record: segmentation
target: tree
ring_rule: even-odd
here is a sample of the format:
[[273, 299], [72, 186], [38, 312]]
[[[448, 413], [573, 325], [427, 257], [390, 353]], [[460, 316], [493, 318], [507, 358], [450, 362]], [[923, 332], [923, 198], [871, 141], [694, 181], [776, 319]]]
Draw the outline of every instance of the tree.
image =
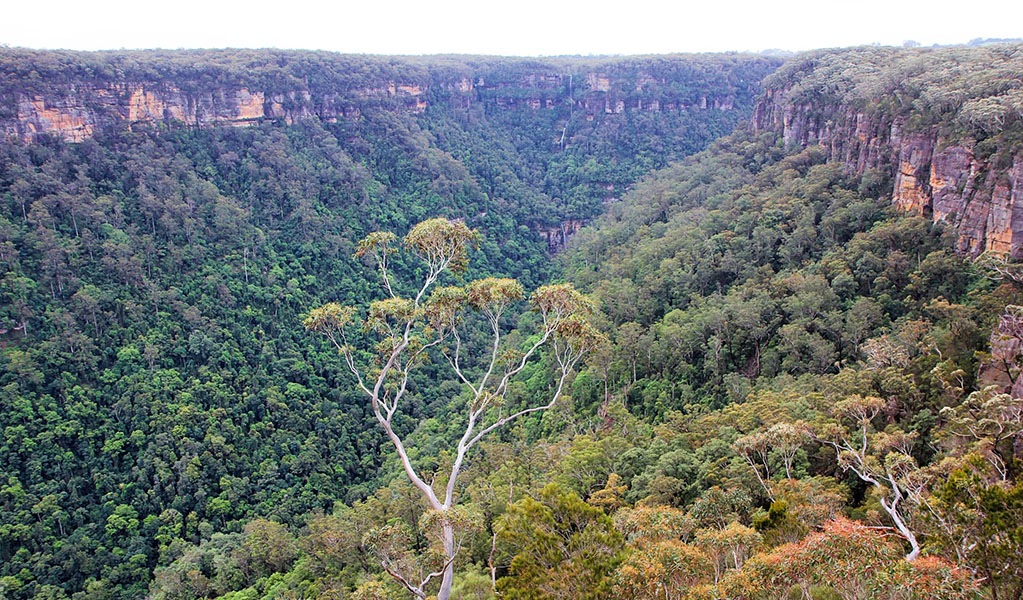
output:
[[781, 459], [786, 473], [786, 479], [792, 479], [792, 465], [797, 453], [810, 438], [806, 426], [801, 423], [792, 424], [784, 423], [774, 424], [767, 432], [773, 441], [773, 445], [776, 452]]
[[6, 297], [5, 303], [8, 307], [8, 317], [17, 324], [14, 329], [20, 329], [23, 335], [28, 335], [28, 321], [33, 315], [30, 305], [30, 297], [37, 285], [32, 279], [17, 274], [12, 271], [5, 274], [4, 278], [0, 282], [0, 288]]
[[709, 582], [708, 574], [712, 571], [711, 562], [707, 555], [697, 547], [675, 541], [657, 541], [641, 545], [631, 553], [615, 573], [613, 588], [615, 598], [634, 600], [678, 600], [686, 597], [686, 593], [692, 588]]
[[[539, 331], [521, 348], [510, 348], [503, 342], [502, 321], [515, 303], [525, 298], [524, 288], [514, 279], [490, 278], [475, 280], [463, 287], [452, 286], [434, 287], [444, 272], [463, 273], [468, 265], [468, 249], [479, 240], [479, 234], [462, 223], [439, 218], [418, 223], [404, 238], [403, 247], [425, 265], [423, 276], [412, 285], [409, 298], [398, 295], [405, 290], [392, 276], [391, 259], [399, 250], [395, 233], [375, 232], [360, 241], [355, 257], [369, 259], [379, 272], [386, 298], [369, 303], [363, 329], [378, 341], [359, 353], [353, 345], [357, 308], [332, 302], [311, 311], [303, 323], [310, 330], [324, 334], [338, 350], [360, 389], [367, 397], [375, 417], [396, 450], [406, 474], [436, 514], [444, 563], [417, 582], [401, 581], [415, 596], [426, 598], [426, 587], [433, 578], [441, 577], [437, 600], [446, 600], [450, 595], [457, 552], [455, 530], [448, 516], [457, 503], [456, 486], [467, 452], [488, 434], [521, 417], [549, 409], [558, 402], [575, 367], [584, 356], [605, 343], [605, 338], [586, 320], [592, 309], [588, 300], [568, 284], [542, 286], [528, 300], [540, 323]], [[441, 355], [467, 394], [464, 430], [454, 449], [450, 468], [439, 492], [427, 481], [410, 458], [403, 440], [394, 427], [394, 420], [409, 390], [410, 377], [430, 356]], [[554, 386], [544, 400], [516, 411], [505, 402], [511, 381], [547, 348], [556, 373]], [[483, 321], [489, 328], [489, 350], [481, 360], [467, 355], [467, 324]], [[483, 319], [462, 319], [466, 310], [476, 311]], [[366, 353], [373, 358], [369, 362], [361, 360]]]
[[1023, 449], [1023, 398], [1013, 398], [1009, 393], [998, 393], [997, 386], [989, 386], [985, 389], [972, 392], [960, 406], [943, 408], [940, 414], [946, 422], [944, 432], [953, 443], [966, 453], [975, 453], [988, 462], [1002, 482], [1009, 481], [1010, 471]]
[[1009, 484], [1000, 480], [989, 481], [987, 476], [990, 466], [978, 457], [970, 457], [963, 467], [953, 470], [937, 488], [930, 500], [931, 512], [925, 515], [933, 530], [933, 545], [935, 549], [954, 555], [960, 564], [967, 565], [990, 586], [992, 598], [1023, 598], [1023, 525], [1023, 483]]
[[804, 479], [787, 479], [770, 482], [776, 499], [771, 504], [767, 511], [760, 511], [753, 516], [754, 527], [763, 532], [767, 543], [794, 542], [841, 514], [848, 501], [848, 493], [844, 486], [830, 477], [815, 477]]
[[262, 575], [286, 571], [297, 556], [295, 541], [285, 525], [262, 519], [256, 519], [246, 524], [244, 528], [244, 539], [242, 545], [241, 552], [246, 569], [251, 569]]
[[765, 432], [756, 432], [736, 439], [733, 445], [735, 451], [753, 470], [759, 482], [770, 499], [775, 499], [768, 483], [771, 477], [770, 467], [768, 459], [771, 447], [771, 436]]
[[762, 537], [758, 532], [737, 522], [732, 522], [723, 528], [708, 528], [697, 531], [695, 535], [695, 546], [699, 548], [709, 557], [714, 569], [714, 579], [715, 583], [719, 582], [723, 573], [730, 568], [740, 569], [755, 547], [760, 544]]
[[822, 588], [843, 599], [886, 598], [905, 600], [916, 598], [930, 598], [948, 600], [964, 600], [977, 597], [977, 583], [969, 572], [931, 557], [909, 562], [899, 559], [900, 549], [883, 533], [859, 523], [840, 517], [822, 526], [822, 531], [813, 533], [801, 542], [780, 546], [769, 552], [756, 555], [746, 562], [743, 568], [731, 571], [721, 584], [726, 598], [818, 598]]
[[986, 364], [981, 373], [992, 368], [994, 378], [987, 377], [989, 381], [996, 382], [1003, 385], [1005, 391], [1017, 396], [1023, 395], [1023, 340], [1023, 306], [1015, 305], [1007, 305], [991, 337], [991, 349], [990, 354], [986, 355]]
[[587, 501], [593, 506], [603, 508], [606, 512], [611, 513], [625, 505], [624, 498], [624, 493], [627, 489], [627, 485], [621, 484], [622, 479], [620, 475], [612, 472], [609, 475], [606, 483], [604, 487], [590, 495]]
[[772, 502], [775, 498], [769, 482], [771, 478], [770, 457], [776, 455], [783, 464], [786, 479], [792, 479], [792, 465], [797, 453], [810, 438], [807, 424], [800, 422], [794, 424], [784, 423], [777, 423], [765, 431], [758, 431], [734, 440], [733, 449], [753, 470], [758, 480]]
[[875, 397], [853, 396], [835, 403], [834, 412], [837, 422], [823, 427], [817, 436], [821, 441], [833, 447], [838, 455], [839, 466], [844, 470], [853, 472], [863, 481], [871, 485], [878, 493], [881, 506], [892, 520], [900, 534], [912, 547], [906, 558], [910, 562], [919, 556], [921, 548], [910, 522], [909, 506], [903, 503], [922, 505], [926, 489], [924, 473], [911, 453], [917, 434], [894, 429], [886, 432], [875, 432], [872, 423], [886, 406], [885, 401]]
[[985, 273], [987, 277], [995, 281], [1009, 281], [1015, 284], [1023, 284], [1023, 264], [1011, 261], [1007, 255], [990, 251], [986, 251], [978, 257], [975, 262], [980, 266]]
[[528, 496], [511, 505], [498, 524], [500, 541], [509, 547], [513, 555], [508, 575], [498, 580], [497, 587], [500, 597], [511, 600], [592, 599], [606, 598], [610, 590], [610, 576], [621, 561], [622, 536], [615, 529], [610, 518], [599, 508], [588, 505], [573, 492], [561, 488], [556, 484], [549, 484], [534, 498]]
[[660, 541], [680, 542], [688, 542], [697, 526], [695, 519], [689, 514], [679, 509], [666, 506], [652, 507], [625, 508], [614, 514], [614, 523], [617, 530], [631, 543], [652, 543]]

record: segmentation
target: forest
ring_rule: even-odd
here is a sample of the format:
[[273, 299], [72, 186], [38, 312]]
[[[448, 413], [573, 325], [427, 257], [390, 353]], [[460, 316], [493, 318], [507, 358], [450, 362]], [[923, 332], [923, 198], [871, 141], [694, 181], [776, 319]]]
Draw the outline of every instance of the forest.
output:
[[[957, 253], [955, 220], [900, 213], [892, 204], [895, 170], [887, 162], [855, 173], [817, 144], [786, 143], [781, 132], [749, 126], [762, 90], [787, 89], [786, 101], [827, 117], [837, 104], [900, 117], [909, 131], [938, 130], [947, 142], [968, 139], [992, 168], [984, 176], [1006, 181], [1023, 136], [1023, 45], [1005, 44], [980, 48], [827, 50], [778, 60], [737, 55], [519, 60], [484, 57], [377, 58], [273, 50], [80, 53], [0, 49], [0, 118], [17, 118], [21, 99], [78, 86], [144, 80], [196, 91], [219, 86], [345, 95], [385, 80], [416, 81], [427, 89], [425, 111], [410, 112], [363, 98], [356, 118], [263, 119], [243, 127], [165, 122], [109, 123], [78, 143], [52, 135], [0, 142], [0, 596], [12, 600], [199, 599], [710, 599], [1023, 598], [1023, 265], [1003, 253]], [[522, 87], [539, 69], [545, 73], [605, 73], [630, 103], [730, 93], [732, 109], [590, 112], [574, 83]], [[449, 85], [468, 77], [486, 79], [473, 103], [453, 102]], [[546, 231], [585, 221], [565, 247], [552, 247]], [[550, 110], [511, 101], [539, 95], [554, 101]]]

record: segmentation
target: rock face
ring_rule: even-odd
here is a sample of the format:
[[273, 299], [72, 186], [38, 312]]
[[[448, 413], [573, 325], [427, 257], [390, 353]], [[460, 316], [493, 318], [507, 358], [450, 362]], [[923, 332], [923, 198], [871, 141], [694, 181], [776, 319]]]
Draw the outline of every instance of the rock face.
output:
[[978, 377], [981, 385], [997, 385], [1000, 392], [1008, 393], [1015, 397], [1023, 397], [1023, 308], [1011, 305], [1000, 318], [999, 322], [990, 337], [991, 354], [989, 359], [982, 364]]
[[[47, 133], [74, 142], [85, 140], [105, 126], [179, 122], [199, 127], [221, 124], [244, 126], [269, 118], [291, 123], [311, 116], [328, 121], [357, 118], [370, 108], [413, 114], [425, 112], [433, 102], [461, 109], [482, 105], [485, 110], [558, 110], [558, 118], [581, 113], [588, 121], [636, 111], [680, 114], [689, 111], [730, 111], [751, 108], [760, 80], [779, 64], [757, 56], [735, 59], [715, 71], [688, 69], [693, 57], [668, 58], [622, 62], [607, 61], [602, 68], [569, 59], [548, 62], [513, 59], [465, 63], [426, 69], [421, 63], [387, 59], [299, 54], [281, 56], [253, 51], [243, 57], [264, 70], [257, 73], [232, 67], [213, 67], [198, 73], [190, 66], [173, 70], [169, 66], [191, 55], [132, 55], [128, 56], [82, 53], [66, 55], [37, 54], [29, 61], [12, 50], [7, 58], [0, 50], [0, 73], [12, 73], [0, 86], [0, 139], [14, 136], [30, 142]], [[22, 86], [20, 77], [30, 78], [31, 60], [55, 62], [56, 55], [64, 66]], [[282, 75], [274, 70], [279, 61], [292, 61], [291, 66], [314, 58], [324, 65]], [[228, 50], [213, 58], [236, 59]], [[143, 61], [146, 68], [135, 68], [133, 61]]]
[[558, 252], [564, 248], [570, 238], [584, 226], [583, 220], [568, 220], [555, 227], [540, 227], [537, 229], [541, 236], [547, 243], [548, 251], [553, 254]]
[[970, 139], [953, 141], [943, 138], [935, 126], [908, 131], [905, 117], [885, 117], [878, 111], [858, 110], [848, 106], [789, 103], [785, 89], [768, 89], [754, 109], [753, 126], [756, 131], [772, 131], [780, 133], [785, 144], [804, 147], [814, 144], [821, 146], [830, 160], [839, 161], [851, 172], [861, 174], [870, 169], [878, 169], [894, 180], [891, 202], [902, 211], [948, 223], [954, 227], [958, 235], [957, 247], [960, 252], [974, 257], [987, 250], [1023, 259], [1023, 156], [1000, 149], [986, 156], [978, 156], [976, 143]]
[[42, 134], [52, 134], [74, 143], [88, 138], [100, 127], [117, 123], [162, 122], [178, 121], [201, 127], [218, 123], [241, 126], [248, 125], [266, 118], [281, 119], [289, 123], [314, 115], [329, 120], [358, 116], [360, 107], [369, 102], [411, 112], [422, 112], [426, 107], [423, 89], [416, 85], [389, 82], [379, 88], [360, 90], [353, 93], [326, 95], [314, 99], [309, 91], [301, 90], [272, 94], [246, 88], [213, 88], [207, 91], [185, 91], [168, 82], [124, 82], [105, 85], [74, 84], [56, 87], [52, 94], [17, 94], [15, 118], [0, 119], [0, 137], [14, 136], [32, 142]]

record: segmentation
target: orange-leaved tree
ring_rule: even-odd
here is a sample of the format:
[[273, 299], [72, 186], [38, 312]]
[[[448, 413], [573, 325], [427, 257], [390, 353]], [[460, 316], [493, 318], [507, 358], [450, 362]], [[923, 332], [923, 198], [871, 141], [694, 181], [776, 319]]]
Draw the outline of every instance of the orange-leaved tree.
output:
[[969, 572], [934, 557], [924, 557], [911, 562], [901, 559], [901, 545], [883, 532], [857, 522], [838, 517], [798, 543], [787, 544], [753, 557], [739, 569], [730, 572], [714, 597], [742, 599], [796, 597], [808, 600], [829, 592], [843, 599], [884, 598], [903, 600], [926, 598], [937, 600], [968, 600], [978, 597], [978, 582]]
[[[527, 294], [514, 279], [485, 278], [460, 286], [436, 286], [443, 273], [466, 271], [469, 251], [480, 235], [461, 222], [437, 218], [418, 223], [400, 243], [395, 233], [373, 232], [360, 242], [355, 257], [372, 261], [380, 275], [384, 298], [369, 303], [364, 318], [356, 307], [330, 303], [312, 310], [303, 322], [308, 329], [325, 335], [338, 350], [398, 456], [405, 472], [430, 508], [429, 527], [440, 546], [434, 570], [402, 570], [401, 565], [409, 561], [393, 559], [393, 552], [382, 558], [380, 565], [418, 597], [426, 599], [429, 582], [440, 577], [437, 600], [446, 600], [451, 592], [454, 562], [461, 544], [455, 528], [466, 518], [457, 508], [456, 484], [468, 451], [489, 433], [521, 417], [551, 408], [559, 399], [576, 366], [584, 356], [606, 343], [605, 337], [589, 323], [591, 304], [569, 284], [549, 285], [538, 288], [527, 298], [532, 310], [538, 315], [539, 329], [523, 346], [509, 347], [502, 333], [502, 321]], [[445, 475], [428, 481], [409, 457], [404, 441], [393, 426], [409, 391], [410, 375], [431, 356], [449, 363], [452, 378], [460, 383], [470, 399], [463, 405], [464, 428], [457, 442], [452, 441], [450, 468]], [[545, 350], [553, 366], [555, 382], [548, 393], [531, 405], [513, 408], [505, 401], [510, 382]], [[424, 267], [418, 280], [402, 284], [393, 277], [391, 260], [402, 248], [419, 259]], [[467, 327], [482, 322], [489, 340], [485, 356], [467, 356]], [[359, 350], [352, 344], [360, 327], [374, 342]], [[462, 319], [469, 310], [478, 313], [483, 319]]]

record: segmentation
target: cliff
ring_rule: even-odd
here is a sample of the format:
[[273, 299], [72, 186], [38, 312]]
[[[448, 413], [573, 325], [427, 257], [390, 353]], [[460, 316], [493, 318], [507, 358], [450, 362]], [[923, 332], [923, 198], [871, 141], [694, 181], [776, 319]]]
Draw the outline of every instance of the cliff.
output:
[[990, 347], [990, 355], [983, 363], [978, 374], [978, 380], [983, 386], [994, 385], [1003, 393], [1008, 393], [1015, 397], [1023, 397], [1023, 306], [1009, 305], [1001, 316], [989, 339]]
[[44, 135], [55, 135], [69, 141], [83, 141], [105, 126], [179, 122], [200, 127], [221, 124], [243, 126], [273, 118], [289, 123], [313, 117], [328, 121], [357, 118], [368, 108], [418, 114], [437, 104], [462, 110], [481, 104], [488, 110], [530, 109], [582, 113], [588, 121], [635, 111], [683, 114], [690, 111], [728, 111], [751, 106], [760, 79], [778, 65], [772, 60], [753, 56], [731, 55], [686, 56], [627, 59], [565, 59], [537, 60], [470, 57], [385, 58], [306, 52], [254, 51], [202, 51], [118, 53], [40, 52], [5, 48], [0, 51], [0, 136], [33, 141]]
[[548, 252], [553, 253], [559, 252], [565, 248], [570, 238], [578, 232], [585, 224], [582, 220], [576, 219], [572, 219], [563, 222], [556, 226], [550, 227], [541, 226], [536, 229], [546, 243]]
[[753, 111], [754, 130], [777, 132], [786, 146], [820, 145], [831, 160], [840, 162], [851, 172], [860, 174], [877, 168], [892, 184], [891, 201], [899, 210], [953, 225], [957, 234], [957, 250], [975, 257], [986, 250], [1023, 259], [1023, 150], [1018, 142], [1021, 130], [1019, 97], [1023, 84], [1019, 46], [1009, 46], [998, 51], [959, 48], [935, 50], [860, 49], [808, 56], [767, 79], [763, 95]]
[[274, 93], [242, 86], [208, 86], [204, 88], [182, 89], [172, 82], [151, 80], [101, 83], [82, 83], [60, 84], [45, 92], [12, 94], [7, 117], [0, 119], [0, 137], [15, 136], [27, 141], [34, 141], [44, 134], [55, 135], [67, 141], [77, 142], [89, 138], [101, 127], [121, 124], [178, 122], [199, 127], [221, 124], [245, 126], [267, 119], [279, 119], [290, 124], [304, 118], [317, 117], [328, 121], [357, 117], [366, 106], [380, 106], [399, 111], [422, 112], [426, 107], [423, 87], [413, 83], [388, 81], [372, 88], [318, 94], [314, 97], [310, 90], [300, 88]]

